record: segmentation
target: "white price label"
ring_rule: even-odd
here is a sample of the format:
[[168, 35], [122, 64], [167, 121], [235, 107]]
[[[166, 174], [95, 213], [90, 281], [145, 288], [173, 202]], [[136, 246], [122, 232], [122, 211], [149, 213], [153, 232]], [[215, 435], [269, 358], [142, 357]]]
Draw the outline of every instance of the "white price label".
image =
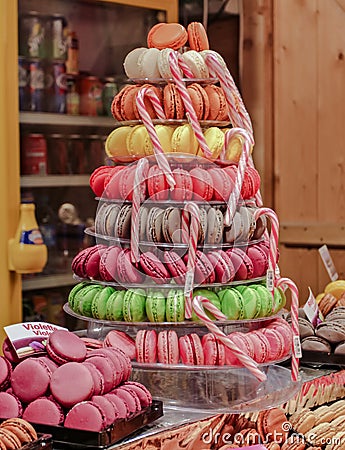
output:
[[272, 269], [268, 269], [267, 271], [266, 278], [266, 286], [268, 290], [272, 291], [274, 288], [274, 271]]
[[321, 321], [321, 314], [319, 310], [318, 305], [312, 291], [310, 287], [308, 287], [309, 291], [309, 296], [307, 301], [303, 308], [304, 311], [308, 319], [314, 327]]
[[186, 277], [184, 289], [184, 295], [190, 295], [188, 294], [192, 291], [194, 284], [194, 271], [190, 271], [186, 273]]
[[320, 250], [318, 250], [324, 265], [329, 276], [331, 280], [332, 281], [333, 281], [337, 280], [339, 276], [337, 272], [333, 261], [328, 249], [327, 245], [323, 245], [323, 246], [318, 249]]
[[295, 357], [299, 359], [300, 358], [302, 357], [302, 352], [300, 340], [299, 336], [294, 336], [293, 339], [293, 349]]

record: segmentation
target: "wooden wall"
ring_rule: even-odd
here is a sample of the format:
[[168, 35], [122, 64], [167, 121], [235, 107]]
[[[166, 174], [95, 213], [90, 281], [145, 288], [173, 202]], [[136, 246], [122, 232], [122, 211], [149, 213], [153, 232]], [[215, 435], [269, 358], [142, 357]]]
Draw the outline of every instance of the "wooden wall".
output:
[[[345, 278], [345, 34], [345, 0], [243, 0], [243, 84], [244, 100], [253, 119], [256, 140], [255, 155], [263, 171], [265, 204], [274, 208], [278, 214], [281, 226], [280, 233], [280, 268], [283, 275], [292, 278], [300, 288], [302, 304], [306, 299], [308, 285], [316, 294], [322, 291], [329, 278], [323, 266], [317, 250], [323, 244], [329, 245], [331, 255], [341, 278]], [[267, 79], [272, 81], [269, 89]], [[267, 63], [259, 65], [258, 60]]]

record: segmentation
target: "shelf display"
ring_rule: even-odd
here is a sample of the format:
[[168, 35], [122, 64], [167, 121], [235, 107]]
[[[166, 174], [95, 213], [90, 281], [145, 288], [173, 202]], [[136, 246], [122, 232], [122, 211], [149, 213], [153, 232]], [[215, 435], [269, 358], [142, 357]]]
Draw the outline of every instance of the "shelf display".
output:
[[[171, 406], [208, 411], [247, 411], [281, 404], [298, 391], [298, 290], [291, 280], [280, 277], [277, 264], [279, 223], [274, 211], [263, 207], [260, 192], [260, 177], [253, 164], [252, 155], [254, 141], [250, 119], [237, 89], [221, 56], [203, 44], [203, 49], [193, 49], [186, 30], [180, 24], [162, 24], [151, 29], [148, 35], [148, 48], [133, 49], [125, 58], [124, 67], [132, 82], [114, 95], [111, 110], [117, 122], [106, 140], [105, 150], [116, 166], [100, 166], [91, 173], [90, 184], [98, 202], [94, 227], [86, 229], [86, 234], [95, 238], [96, 244], [80, 251], [72, 261], [72, 269], [78, 283], [70, 292], [64, 312], [88, 323], [87, 336], [101, 341], [112, 328], [122, 334], [120, 339], [133, 357], [133, 378], [145, 381], [159, 398]], [[152, 35], [163, 43], [173, 29], [190, 48], [180, 54], [167, 45], [150, 46]], [[292, 291], [292, 327], [278, 314], [285, 304], [285, 288]], [[290, 357], [292, 361], [292, 371], [277, 364]], [[204, 102], [203, 110], [197, 108], [202, 98]]]

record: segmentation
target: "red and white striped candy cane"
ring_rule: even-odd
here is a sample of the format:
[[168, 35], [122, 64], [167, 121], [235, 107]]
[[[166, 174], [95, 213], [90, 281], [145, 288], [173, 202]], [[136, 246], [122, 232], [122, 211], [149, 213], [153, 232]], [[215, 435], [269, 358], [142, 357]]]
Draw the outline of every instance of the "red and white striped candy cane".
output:
[[298, 316], [299, 302], [299, 293], [298, 289], [296, 285], [291, 279], [285, 277], [281, 278], [277, 281], [277, 286], [283, 289], [284, 292], [288, 287], [291, 292], [291, 325], [293, 336], [293, 349], [292, 358], [291, 373], [293, 382], [298, 380], [299, 363], [299, 359], [301, 356], [299, 330]]
[[178, 58], [178, 64], [183, 74], [184, 75], [188, 78], [194, 78], [194, 74], [193, 73], [189, 67], [182, 58], [182, 56], [179, 52], [177, 56]]
[[[262, 194], [261, 196], [261, 190], [259, 189], [255, 195], [256, 206], [261, 207], [263, 206]], [[250, 155], [248, 163], [250, 167], [256, 168], [255, 167], [254, 162], [252, 156], [253, 155]]]
[[229, 113], [230, 119], [234, 127], [244, 128], [251, 136], [251, 143], [254, 144], [254, 139], [252, 123], [236, 85], [230, 72], [223, 61], [223, 64], [216, 55], [211, 52], [205, 56], [205, 61], [211, 72], [215, 74], [219, 80], [226, 97], [229, 109]]
[[[149, 98], [150, 101], [154, 109], [156, 114], [159, 119], [166, 120], [166, 117], [160, 100], [155, 92], [152, 88], [152, 86], [144, 85], [139, 91], [141, 94], [140, 98], [141, 96], [140, 102], [143, 102], [145, 97]], [[142, 106], [146, 109], [145, 105], [146, 104], [142, 103]]]
[[140, 205], [144, 199], [145, 192], [143, 188], [143, 184], [146, 180], [148, 175], [149, 165], [149, 161], [145, 158], [141, 158], [137, 163], [134, 180], [133, 193], [132, 209], [131, 222], [131, 259], [133, 263], [138, 263], [140, 259], [139, 246], [139, 224], [140, 218], [139, 211]]
[[[163, 150], [156, 131], [151, 118], [147, 111], [145, 106], [144, 99], [145, 95], [150, 91], [150, 88], [142, 88], [138, 93], [136, 99], [139, 114], [149, 134], [150, 138], [152, 142], [153, 148], [157, 163], [163, 172], [171, 189], [175, 186], [175, 180], [172, 173], [168, 160], [167, 160]], [[155, 93], [151, 89], [150, 96], [157, 98], [157, 102], [153, 103], [155, 108], [155, 103], [159, 102], [159, 100]]]
[[196, 260], [196, 253], [198, 236], [200, 221], [200, 214], [199, 207], [193, 202], [186, 202], [184, 209], [187, 213], [190, 213], [189, 245], [188, 251], [188, 255], [187, 270], [185, 282], [185, 288], [184, 292], [185, 296], [185, 318], [190, 319], [192, 314], [192, 303], [193, 293], [194, 279], [194, 275]]
[[181, 96], [186, 112], [186, 116], [190, 124], [193, 129], [201, 149], [206, 157], [210, 158], [212, 154], [207, 144], [203, 133], [197, 117], [189, 94], [185, 84], [182, 79], [181, 72], [179, 68], [178, 57], [176, 52], [171, 52], [169, 55], [169, 59], [171, 72], [177, 88]]
[[248, 161], [250, 153], [250, 137], [247, 131], [242, 128], [231, 128], [226, 133], [226, 138], [228, 142], [235, 136], [241, 136], [243, 139], [243, 147], [238, 165], [238, 168], [234, 187], [229, 197], [227, 208], [225, 215], [224, 220], [225, 225], [230, 226], [232, 220], [236, 211], [237, 206], [241, 195], [241, 192], [244, 176]]
[[189, 240], [189, 232], [190, 216], [189, 212], [184, 209], [183, 209], [181, 213], [181, 239], [182, 243], [187, 244], [188, 244]]
[[193, 300], [193, 308], [195, 313], [198, 317], [215, 336], [220, 341], [227, 346], [229, 351], [239, 360], [242, 365], [246, 368], [260, 381], [265, 381], [267, 377], [259, 368], [256, 362], [234, 344], [230, 337], [226, 336], [206, 314], [205, 309], [211, 312], [218, 320], [225, 320], [226, 318], [209, 300], [201, 296], [196, 296]]
[[257, 220], [260, 216], [264, 215], [270, 219], [271, 225], [271, 229], [269, 239], [269, 256], [268, 260], [269, 266], [267, 273], [267, 288], [271, 291], [273, 296], [273, 291], [276, 280], [276, 268], [278, 256], [279, 229], [279, 221], [276, 213], [272, 209], [268, 208], [259, 208], [254, 211], [254, 219]]

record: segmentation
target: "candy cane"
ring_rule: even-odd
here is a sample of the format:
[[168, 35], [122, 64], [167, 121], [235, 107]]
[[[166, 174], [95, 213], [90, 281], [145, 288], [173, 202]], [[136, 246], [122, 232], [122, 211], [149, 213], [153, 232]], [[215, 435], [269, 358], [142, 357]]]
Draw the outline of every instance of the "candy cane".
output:
[[[162, 120], [166, 120], [166, 118], [161, 102], [156, 93], [152, 88], [152, 86], [148, 85], [144, 85], [144, 86], [140, 88], [141, 96], [143, 102], [144, 98], [144, 97], [148, 97], [153, 107], [158, 118]], [[146, 108], [144, 104], [143, 103], [143, 107]]]
[[251, 137], [251, 142], [253, 146], [254, 144], [253, 129], [250, 117], [245, 107], [242, 99], [233, 78], [224, 61], [221, 62], [217, 56], [211, 52], [205, 56], [205, 61], [212, 73], [215, 73], [219, 80], [226, 97], [229, 109], [229, 113], [231, 121], [234, 127], [244, 128], [248, 132]]
[[247, 166], [248, 160], [250, 153], [250, 137], [247, 131], [241, 128], [231, 128], [226, 133], [226, 139], [228, 142], [235, 136], [241, 136], [243, 139], [243, 147], [238, 165], [238, 168], [234, 187], [229, 197], [227, 208], [225, 215], [224, 220], [225, 225], [230, 226], [233, 217], [236, 211], [237, 205], [240, 198], [241, 192], [245, 171]]
[[181, 237], [182, 243], [187, 244], [188, 244], [189, 240], [189, 231], [190, 219], [188, 211], [187, 212], [184, 208], [182, 211], [181, 218]]
[[193, 73], [189, 67], [182, 58], [182, 56], [179, 52], [177, 56], [178, 58], [178, 64], [184, 75], [188, 78], [194, 78], [194, 74]]
[[196, 296], [193, 300], [193, 307], [194, 311], [198, 317], [215, 336], [220, 341], [227, 346], [229, 350], [240, 362], [246, 368], [260, 381], [265, 381], [267, 377], [259, 368], [256, 362], [235, 345], [231, 338], [225, 335], [207, 315], [204, 310], [206, 309], [216, 316], [216, 318], [220, 320], [224, 320], [225, 316], [207, 299], [201, 296]]
[[[168, 160], [166, 158], [151, 118], [146, 109], [144, 102], [144, 98], [150, 88], [142, 88], [138, 93], [136, 99], [139, 114], [148, 132], [151, 139], [157, 163], [163, 172], [171, 189], [173, 189], [175, 185], [175, 180], [172, 173]], [[157, 98], [157, 103], [159, 100], [155, 93], [151, 89], [150, 95]]]
[[171, 72], [177, 88], [180, 94], [183, 101], [186, 112], [187, 118], [194, 131], [196, 138], [198, 141], [201, 149], [206, 157], [210, 158], [212, 154], [207, 144], [194, 109], [192, 103], [190, 96], [181, 76], [181, 72], [179, 68], [178, 61], [178, 57], [176, 52], [171, 52], [169, 55], [169, 59]]
[[139, 210], [141, 202], [144, 200], [144, 191], [141, 187], [147, 178], [149, 167], [149, 161], [145, 158], [143, 158], [138, 161], [135, 172], [133, 191], [132, 211], [131, 222], [131, 259], [133, 263], [137, 263], [140, 259], [139, 248], [139, 221], [140, 219]]
[[185, 297], [185, 316], [187, 319], [191, 318], [192, 312], [193, 284], [194, 286], [194, 275], [196, 260], [196, 250], [197, 246], [198, 234], [200, 222], [200, 214], [199, 207], [195, 203], [191, 202], [187, 202], [184, 208], [184, 212], [190, 213], [190, 219], [189, 242], [188, 255], [187, 270], [185, 282], [185, 287], [184, 291]]
[[259, 208], [254, 211], [254, 219], [257, 220], [260, 216], [264, 215], [270, 219], [271, 225], [271, 229], [269, 239], [269, 256], [268, 260], [269, 264], [269, 267], [267, 271], [267, 288], [271, 291], [273, 296], [273, 291], [278, 272], [276, 269], [278, 256], [279, 226], [279, 222], [278, 218], [276, 214], [272, 209], [268, 208]]
[[292, 369], [291, 375], [293, 381], [298, 381], [299, 359], [301, 356], [300, 340], [299, 333], [298, 312], [299, 306], [299, 293], [298, 289], [296, 285], [291, 279], [287, 278], [280, 278], [277, 282], [277, 287], [281, 287], [284, 291], [289, 288], [291, 292], [291, 325], [293, 336], [293, 348], [291, 369]]

